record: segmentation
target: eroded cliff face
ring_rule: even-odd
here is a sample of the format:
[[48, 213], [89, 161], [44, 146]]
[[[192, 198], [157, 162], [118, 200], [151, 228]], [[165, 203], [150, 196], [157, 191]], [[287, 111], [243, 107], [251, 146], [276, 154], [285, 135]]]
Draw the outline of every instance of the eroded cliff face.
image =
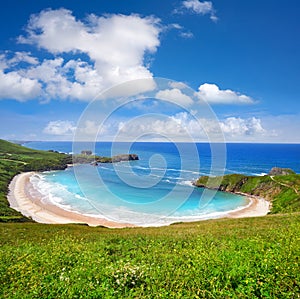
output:
[[[269, 175], [261, 176], [247, 176], [239, 174], [234, 174], [226, 175], [222, 177], [210, 178], [207, 176], [203, 176], [194, 182], [193, 181], [194, 186], [218, 190], [220, 191], [236, 193], [241, 193], [263, 197], [272, 202], [272, 213], [300, 211], [300, 174], [295, 174], [291, 169], [276, 169], [276, 172], [272, 171]], [[282, 174], [287, 173], [289, 174]]]

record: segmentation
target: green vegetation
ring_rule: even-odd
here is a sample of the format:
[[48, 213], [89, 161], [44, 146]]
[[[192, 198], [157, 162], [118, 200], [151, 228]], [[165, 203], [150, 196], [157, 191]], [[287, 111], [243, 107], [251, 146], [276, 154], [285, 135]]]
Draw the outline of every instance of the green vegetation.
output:
[[82, 151], [82, 153], [80, 154], [74, 155], [72, 156], [73, 160], [73, 163], [89, 163], [93, 164], [102, 163], [112, 163], [124, 161], [132, 161], [137, 160], [139, 159], [137, 155], [135, 154], [125, 154], [117, 155], [110, 157], [106, 157], [89, 154], [86, 154], [86, 152], [91, 152], [89, 151]]
[[18, 212], [10, 208], [7, 201], [8, 185], [12, 178], [18, 173], [26, 171], [41, 171], [65, 169], [68, 163], [72, 163], [72, 156], [54, 152], [49, 152], [34, 150], [2, 140], [0, 140], [0, 222], [17, 221], [30, 221]]
[[103, 157], [91, 155], [92, 152], [87, 150], [82, 152], [82, 154], [74, 155], [69, 155], [50, 150], [51, 151], [43, 151], [30, 149], [17, 144], [6, 141], [0, 139], [0, 222], [22, 221], [31, 221], [18, 212], [10, 208], [6, 197], [8, 192], [8, 186], [13, 177], [21, 172], [32, 171], [38, 171], [61, 170], [66, 168], [67, 164], [76, 163], [94, 163], [95, 165], [98, 163], [109, 163], [132, 160], [137, 160], [138, 156], [133, 154], [125, 155], [120, 155], [111, 157]]
[[[300, 284], [299, 258], [300, 254], [300, 214], [296, 212], [291, 214], [269, 215], [265, 217], [240, 219], [222, 219], [190, 223], [175, 224], [167, 227], [153, 228], [141, 228], [109, 229], [101, 227], [93, 228], [83, 225], [46, 225], [35, 223], [0, 223], [0, 298], [158, 298], [299, 298]], [[33, 170], [64, 169], [71, 162], [72, 156], [51, 152], [36, 151], [0, 140], [0, 221], [4, 222], [29, 220], [8, 207], [6, 196], [8, 183], [14, 175], [22, 171]], [[220, 187], [213, 178], [207, 186], [208, 177], [201, 177], [195, 184], [232, 192], [242, 192], [266, 197], [273, 201], [273, 213], [285, 211], [299, 211], [300, 175], [289, 174], [275, 176], [249, 177], [241, 175], [229, 175], [224, 177]], [[91, 155], [84, 155], [92, 161], [83, 160], [83, 164], [93, 162], [99, 158]], [[113, 160], [107, 157], [109, 164]]]
[[78, 155], [73, 155], [73, 163], [77, 163], [81, 164], [86, 163], [112, 163], [112, 159], [109, 157], [103, 157], [94, 155], [76, 154]]
[[168, 227], [117, 229], [93, 228], [81, 225], [45, 225], [33, 223], [18, 224], [14, 223], [0, 224], [0, 298], [7, 298], [222, 298], [299, 298], [300, 290], [300, 267], [299, 263], [300, 249], [300, 214], [292, 215], [276, 215], [258, 218], [238, 219], [224, 219], [172, 225]]
[[226, 175], [222, 178], [221, 184], [219, 184], [219, 177], [209, 179], [207, 176], [200, 177], [193, 185], [200, 187], [205, 187], [222, 191], [231, 192], [240, 192], [263, 197], [271, 201], [272, 205], [271, 213], [280, 213], [300, 211], [300, 174], [294, 174], [280, 175], [272, 176], [268, 175], [262, 176], [247, 176], [239, 174], [232, 174]]

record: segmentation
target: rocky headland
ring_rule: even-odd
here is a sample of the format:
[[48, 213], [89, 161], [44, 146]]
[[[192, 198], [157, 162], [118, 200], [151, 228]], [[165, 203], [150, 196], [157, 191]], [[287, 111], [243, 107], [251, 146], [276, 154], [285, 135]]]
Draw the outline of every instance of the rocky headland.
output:
[[280, 168], [276, 167], [271, 169], [268, 175], [260, 176], [250, 176], [239, 174], [229, 174], [222, 177], [214, 177], [202, 176], [193, 182], [193, 186], [240, 194], [262, 197], [269, 201], [270, 201], [272, 208], [270, 213], [289, 212], [299, 211], [300, 207], [300, 174], [296, 174], [293, 170], [285, 168]]

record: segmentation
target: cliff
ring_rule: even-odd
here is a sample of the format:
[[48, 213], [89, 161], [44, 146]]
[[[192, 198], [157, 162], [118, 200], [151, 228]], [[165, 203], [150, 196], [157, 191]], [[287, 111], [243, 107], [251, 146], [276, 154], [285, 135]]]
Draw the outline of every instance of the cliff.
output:
[[[271, 213], [290, 212], [300, 211], [300, 174], [291, 174], [272, 176], [274, 175], [256, 176], [249, 176], [238, 174], [230, 174], [222, 177], [210, 178], [206, 176], [201, 177], [193, 183], [194, 186], [199, 187], [214, 189], [221, 191], [236, 193], [243, 193], [263, 197], [272, 203]], [[221, 179], [221, 183], [219, 183]]]

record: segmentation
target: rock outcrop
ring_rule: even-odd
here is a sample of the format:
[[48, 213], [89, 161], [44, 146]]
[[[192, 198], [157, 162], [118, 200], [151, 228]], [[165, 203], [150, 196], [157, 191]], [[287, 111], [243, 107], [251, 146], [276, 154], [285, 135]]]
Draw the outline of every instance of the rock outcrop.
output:
[[284, 175], [295, 174], [295, 173], [292, 169], [288, 168], [285, 168], [273, 167], [269, 173], [270, 176]]
[[117, 155], [112, 157], [112, 163], [126, 161], [130, 161], [139, 160], [139, 159], [138, 155], [134, 154], [124, 154], [120, 155]]

